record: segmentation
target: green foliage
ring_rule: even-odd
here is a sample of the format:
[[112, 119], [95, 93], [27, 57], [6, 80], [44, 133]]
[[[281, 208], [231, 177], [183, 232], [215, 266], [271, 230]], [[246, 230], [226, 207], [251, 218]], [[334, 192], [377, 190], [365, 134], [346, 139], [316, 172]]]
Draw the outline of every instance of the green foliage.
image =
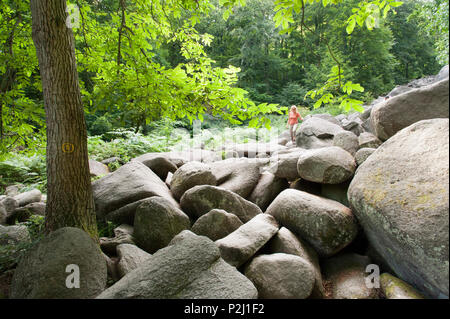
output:
[[407, 83], [412, 79], [420, 78], [431, 74], [435, 74], [439, 71], [440, 67], [436, 57], [433, 38], [423, 32], [424, 28], [420, 26], [415, 15], [421, 7], [416, 1], [405, 1], [403, 5], [397, 9], [397, 14], [389, 16], [387, 20], [387, 24], [391, 30], [395, 41], [392, 47], [392, 53], [397, 61], [394, 65], [394, 69], [392, 73], [396, 84], [402, 84]]
[[113, 127], [109, 119], [105, 116], [101, 116], [96, 119], [88, 129], [88, 132], [92, 135], [101, 135], [110, 131], [114, 128]]
[[102, 237], [114, 237], [114, 229], [120, 225], [118, 224], [116, 224], [110, 221], [100, 221], [97, 223], [98, 229], [98, 234], [99, 238]]
[[309, 97], [314, 100], [316, 96], [321, 96], [314, 104], [314, 108], [316, 109], [322, 106], [322, 104], [338, 104], [340, 108], [347, 112], [353, 109], [361, 113], [364, 110], [362, 106], [363, 101], [357, 100], [350, 97], [353, 91], [363, 92], [364, 88], [360, 84], [354, 83], [351, 81], [347, 81], [342, 86], [341, 81], [345, 79], [340, 68], [338, 66], [334, 66], [325, 85], [318, 89], [309, 91], [306, 93], [305, 98]]
[[301, 85], [297, 83], [293, 82], [288, 82], [282, 89], [280, 93], [277, 97], [279, 100], [281, 105], [295, 105], [302, 104], [308, 106], [312, 106], [306, 99], [304, 102], [304, 98], [308, 91], [308, 89]]
[[[339, 3], [336, 9], [330, 7], [329, 12], [334, 12], [333, 25], [341, 28], [346, 25], [345, 32], [349, 35], [334, 37], [329, 41], [325, 35], [321, 36], [328, 50], [328, 60], [334, 62], [323, 86], [309, 91], [305, 96], [316, 100], [313, 108], [317, 108], [324, 104], [338, 104], [340, 108], [348, 112], [351, 108], [362, 113], [363, 102], [360, 98], [361, 94], [353, 92], [364, 92], [365, 88], [360, 83], [377, 80], [379, 85], [369, 83], [373, 93], [376, 89], [383, 90], [387, 83], [392, 84], [392, 82], [374, 76], [373, 72], [376, 68], [374, 61], [381, 60], [379, 74], [390, 74], [382, 69], [392, 61], [392, 56], [389, 52], [392, 40], [385, 36], [390, 34], [386, 28], [384, 32], [377, 32], [375, 37], [366, 31], [354, 33], [356, 24], [361, 27], [366, 26], [367, 30], [383, 29], [383, 20], [392, 7], [397, 7], [403, 3], [390, 1], [362, 1], [357, 3], [352, 1], [346, 2], [336, 1], [335, 4]], [[302, 14], [301, 27], [311, 31], [307, 25]], [[372, 60], [370, 68], [366, 68], [369, 54]], [[358, 54], [359, 48], [363, 48], [363, 54]], [[324, 0], [323, 5], [329, 5]], [[337, 46], [341, 50], [334, 50]], [[305, 10], [302, 4], [301, 11]], [[383, 15], [379, 14], [383, 9]], [[362, 65], [358, 69], [358, 63]], [[350, 13], [350, 9], [352, 14], [347, 18]], [[315, 1], [307, 1], [312, 3]]]
[[101, 136], [88, 137], [88, 150], [90, 158], [100, 161], [112, 157], [118, 157], [127, 162], [132, 158], [136, 157], [145, 153], [152, 152], [160, 152], [165, 151], [178, 140], [176, 136], [171, 136], [170, 132], [162, 130], [156, 130], [146, 136], [126, 129], [117, 129], [106, 133]]
[[28, 220], [22, 223], [21, 224], [26, 226], [30, 235], [31, 240], [34, 241], [38, 240], [43, 237], [45, 222], [45, 217], [43, 216], [37, 215], [33, 215], [28, 218]]
[[416, 5], [416, 9], [410, 18], [412, 21], [417, 23], [422, 31], [434, 39], [434, 45], [437, 52], [437, 59], [440, 64], [444, 65], [449, 63], [449, 0], [433, 0], [429, 1], [419, 1]]
[[[397, 17], [404, 8], [400, 1], [360, 1], [356, 0], [338, 1], [305, 1], [304, 5], [299, 1], [248, 0], [243, 8], [239, 1], [220, 1], [222, 6], [196, 26], [199, 31], [211, 33], [214, 37], [211, 46], [207, 48], [208, 54], [221, 66], [232, 64], [240, 68], [238, 85], [248, 91], [251, 98], [256, 101], [285, 105], [302, 103], [312, 108], [326, 101], [348, 108], [361, 110], [361, 102], [367, 102], [367, 96], [375, 97], [390, 91], [394, 85], [404, 82], [398, 60], [401, 54], [392, 46], [408, 39], [410, 43], [406, 51], [415, 50], [415, 44], [426, 39], [416, 34], [393, 33], [391, 21], [395, 20], [395, 26], [405, 23], [406, 18], [401, 19]], [[415, 64], [409, 66], [409, 80], [415, 74], [433, 74], [436, 70], [430, 66], [429, 59], [425, 56]], [[309, 98], [302, 101], [307, 92], [321, 88], [331, 95], [316, 95], [314, 100]], [[357, 90], [346, 90], [350, 83], [360, 85]], [[226, 20], [219, 19], [228, 11], [233, 13], [228, 15]], [[340, 68], [337, 80], [333, 69]], [[280, 22], [277, 29], [272, 21]], [[283, 27], [283, 21], [289, 25], [287, 29]], [[349, 29], [352, 20], [356, 24]]]
[[28, 188], [23, 190], [25, 191], [31, 188], [36, 188], [44, 192], [45, 192], [47, 183], [46, 180], [46, 168], [45, 157], [41, 154], [11, 153], [0, 156], [0, 179], [1, 183], [0, 187], [12, 184], [20, 183], [28, 185]]
[[[257, 105], [248, 99], [246, 91], [235, 86], [239, 69], [232, 66], [222, 68], [214, 67], [213, 62], [206, 54], [204, 48], [211, 43], [212, 37], [208, 34], [199, 34], [194, 27], [202, 15], [207, 14], [211, 6], [208, 0], [194, 1], [155, 1], [149, 2], [140, 0], [132, 3], [125, 1], [121, 2], [117, 11], [114, 7], [106, 8], [97, 5], [88, 5], [86, 1], [81, 1], [83, 17], [82, 26], [76, 32], [78, 55], [78, 64], [81, 71], [96, 74], [88, 79], [93, 82], [92, 89], [83, 89], [83, 94], [90, 108], [117, 112], [121, 118], [121, 123], [132, 122], [136, 132], [142, 127], [154, 120], [167, 117], [173, 120], [177, 118], [187, 118], [191, 122], [197, 118], [202, 120], [205, 112], [222, 118], [237, 125], [247, 118], [259, 118], [253, 125], [262, 125], [266, 123], [261, 115], [265, 112], [279, 111], [274, 107], [270, 108]], [[164, 47], [172, 46], [179, 48], [177, 62], [172, 65], [162, 65], [160, 61], [168, 61], [164, 56]], [[96, 19], [100, 14], [104, 19]], [[95, 30], [95, 32], [85, 32], [85, 30]]]
[[379, 27], [381, 20], [386, 18], [389, 12], [391, 11], [396, 15], [396, 11], [392, 8], [400, 7], [404, 2], [393, 0], [377, 0], [373, 1], [362, 1], [358, 3], [358, 7], [352, 9], [352, 14], [347, 20], [347, 24], [346, 31], [349, 35], [354, 31], [356, 24], [360, 27], [366, 26], [368, 30], [372, 30], [375, 28]]
[[43, 103], [41, 101], [41, 87], [36, 54], [31, 37], [31, 14], [28, 1], [20, 0], [0, 0], [0, 7], [0, 154], [14, 149], [33, 146], [42, 134], [38, 130], [45, 128]]
[[[448, 0], [435, 0], [426, 2], [385, 0], [275, 0], [158, 0], [154, 1], [76, 0], [81, 9], [81, 26], [74, 29], [77, 61], [89, 135], [90, 157], [99, 160], [114, 156], [122, 157], [126, 161], [145, 152], [169, 150], [178, 143], [191, 143], [182, 128], [192, 132], [193, 121], [198, 119], [213, 135], [228, 126], [237, 129], [236, 138], [240, 141], [251, 140], [249, 136], [239, 139], [240, 124], [255, 127], [284, 127], [286, 107], [293, 104], [309, 107], [312, 112], [323, 111], [334, 113], [361, 109], [361, 104], [411, 79], [436, 73], [439, 68], [433, 43], [438, 54], [439, 63], [448, 63]], [[0, 0], [0, 172], [2, 185], [20, 182], [30, 187], [35, 186], [44, 191], [46, 186], [44, 150], [45, 142], [44, 111], [38, 65], [31, 34], [31, 18], [28, 0]], [[220, 143], [222, 139], [211, 136], [206, 144], [209, 148]]]

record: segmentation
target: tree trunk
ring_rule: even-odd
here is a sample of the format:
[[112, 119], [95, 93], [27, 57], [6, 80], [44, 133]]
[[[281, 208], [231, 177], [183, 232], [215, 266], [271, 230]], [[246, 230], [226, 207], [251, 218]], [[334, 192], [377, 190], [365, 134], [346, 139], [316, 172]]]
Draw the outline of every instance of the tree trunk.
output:
[[77, 73], [74, 44], [74, 37], [71, 29], [66, 26], [66, 0], [31, 0], [32, 24], [32, 36], [37, 52], [41, 75], [46, 116], [47, 132], [47, 165], [48, 191], [45, 223], [46, 231], [50, 232], [62, 227], [78, 227], [89, 233], [94, 239], [98, 238], [88, 160], [86, 127]]

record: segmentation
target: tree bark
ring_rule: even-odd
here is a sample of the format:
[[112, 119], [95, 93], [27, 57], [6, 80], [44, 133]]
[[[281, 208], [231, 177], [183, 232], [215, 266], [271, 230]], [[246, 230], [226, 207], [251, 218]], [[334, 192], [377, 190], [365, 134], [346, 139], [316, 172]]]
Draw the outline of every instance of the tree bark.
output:
[[74, 43], [74, 37], [71, 29], [66, 24], [66, 0], [31, 0], [32, 24], [32, 36], [36, 48], [40, 69], [46, 115], [47, 133], [47, 155], [46, 160], [48, 181], [47, 186], [48, 191], [45, 223], [46, 231], [50, 232], [62, 227], [78, 227], [89, 233], [93, 238], [97, 239], [98, 235], [89, 169], [87, 147], [87, 134], [77, 72]]

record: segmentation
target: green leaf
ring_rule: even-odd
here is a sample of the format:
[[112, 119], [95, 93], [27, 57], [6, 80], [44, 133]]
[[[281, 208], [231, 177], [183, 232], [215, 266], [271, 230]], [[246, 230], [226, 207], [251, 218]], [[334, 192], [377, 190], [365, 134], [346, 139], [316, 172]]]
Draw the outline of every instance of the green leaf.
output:
[[256, 127], [258, 122], [258, 119], [257, 118], [253, 118], [252, 121], [251, 119], [248, 125], [250, 127]]
[[388, 4], [392, 7], [398, 7], [402, 5], [403, 3], [404, 2], [397, 1], [396, 2], [392, 2]]
[[383, 17], [386, 18], [388, 13], [390, 9], [390, 6], [388, 5], [384, 8], [383, 13]]
[[372, 30], [374, 28], [375, 24], [375, 18], [371, 15], [369, 15], [366, 19], [365, 21], [366, 23], [367, 28], [370, 30]]
[[360, 104], [352, 104], [353, 109], [356, 111], [361, 113], [364, 112], [364, 109], [362, 105]]
[[347, 34], [351, 34], [352, 33], [354, 29], [356, 24], [356, 21], [353, 17], [348, 23], [347, 27], [346, 28]]
[[360, 27], [362, 27], [364, 23], [364, 17], [358, 15], [356, 18], [356, 21]]
[[227, 21], [230, 15], [231, 11], [232, 10], [225, 10], [223, 13], [223, 18], [226, 22]]
[[364, 88], [359, 84], [357, 83], [355, 83], [351, 85], [352, 89], [359, 92], [364, 92]]

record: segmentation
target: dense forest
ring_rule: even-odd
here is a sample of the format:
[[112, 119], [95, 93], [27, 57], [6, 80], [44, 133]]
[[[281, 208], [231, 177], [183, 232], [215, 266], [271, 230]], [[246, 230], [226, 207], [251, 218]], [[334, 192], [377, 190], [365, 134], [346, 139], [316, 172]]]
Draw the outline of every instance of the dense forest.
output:
[[[356, 92], [356, 97], [365, 103], [390, 91], [395, 86], [426, 75], [434, 74], [448, 62], [448, 1], [437, 0], [429, 2], [407, 1], [391, 10], [386, 16], [379, 12], [373, 30], [357, 26], [351, 34], [347, 33], [348, 19], [360, 1], [337, 1], [326, 6], [316, 1], [311, 1], [303, 12], [293, 13], [288, 32], [273, 21], [277, 3], [270, 0], [249, 0], [245, 6], [236, 6], [226, 21], [223, 17], [228, 9], [217, 1], [202, 2], [200, 8], [178, 6], [172, 1], [154, 2], [150, 5], [123, 1], [106, 0], [102, 1], [78, 1], [79, 9], [78, 26], [73, 29], [75, 33], [77, 63], [88, 128], [91, 135], [101, 134], [113, 128], [128, 127], [146, 134], [152, 127], [152, 123], [166, 117], [172, 120], [201, 117], [204, 113], [217, 115], [221, 106], [237, 105], [231, 113], [239, 113], [240, 107], [249, 107], [252, 118], [261, 112], [274, 111], [273, 107], [251, 108], [260, 103], [284, 105], [298, 104], [313, 110], [315, 100], [305, 96], [308, 91], [321, 87], [327, 80], [332, 66], [339, 62], [346, 80], [358, 83], [364, 88], [364, 92]], [[32, 146], [45, 140], [44, 111], [38, 64], [31, 34], [31, 18], [28, 1], [3, 0], [1, 12], [1, 46], [1, 152], [6, 152]], [[234, 124], [240, 123], [238, 118], [225, 114], [224, 118]]]

